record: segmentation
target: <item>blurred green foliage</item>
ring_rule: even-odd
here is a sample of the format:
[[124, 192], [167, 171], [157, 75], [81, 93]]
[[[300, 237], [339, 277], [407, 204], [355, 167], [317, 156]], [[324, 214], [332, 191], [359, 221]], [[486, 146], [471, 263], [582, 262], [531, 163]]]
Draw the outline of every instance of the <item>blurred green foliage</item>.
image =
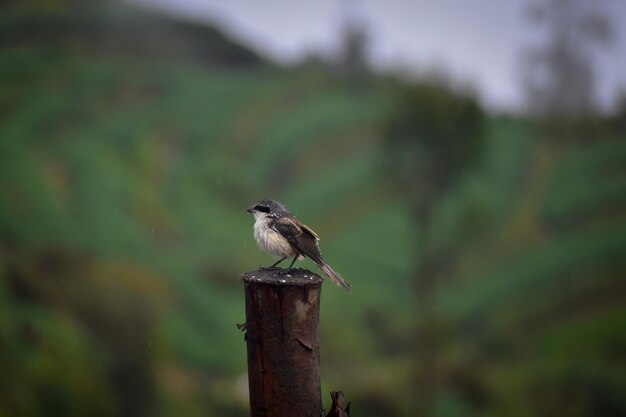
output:
[[430, 204], [435, 195], [445, 192], [474, 165], [480, 160], [484, 151], [484, 117], [482, 109], [471, 95], [458, 93], [443, 84], [440, 85], [434, 81], [410, 86], [400, 86], [398, 96], [385, 123], [385, 141], [389, 170], [404, 189], [418, 206], [423, 202]]
[[[235, 326], [244, 316], [239, 274], [271, 261], [256, 249], [245, 208], [266, 195], [280, 200], [320, 234], [326, 259], [356, 287], [350, 296], [326, 283], [322, 305], [321, 339], [323, 392], [343, 388], [356, 416], [411, 416], [418, 407], [420, 360], [415, 330], [425, 321], [415, 284], [421, 250], [443, 254], [436, 284], [428, 299], [436, 368], [429, 415], [615, 415], [624, 412], [626, 334], [624, 288], [626, 134], [615, 123], [595, 140], [580, 142], [548, 141], [525, 119], [487, 116], [464, 96], [431, 84], [406, 86], [375, 77], [356, 86], [318, 68], [276, 68], [245, 52], [212, 54], [199, 47], [209, 38], [228, 51], [231, 45], [212, 29], [177, 30], [186, 26], [120, 5], [89, 11], [64, 7], [62, 2], [41, 12], [18, 4], [0, 17], [0, 374], [0, 416], [92, 415], [113, 416], [247, 416], [245, 344]], [[399, 152], [455, 175], [429, 203], [428, 236], [415, 223], [402, 184], [389, 180], [389, 167], [402, 162], [384, 145], [388, 126], [421, 134], [425, 145]], [[130, 51], [118, 35], [136, 24], [161, 37], [137, 36]], [[465, 132], [477, 132], [474, 144], [457, 138]], [[433, 112], [437, 102], [454, 114]], [[175, 48], [193, 41], [195, 47], [185, 51]], [[448, 124], [451, 134], [437, 129]]]

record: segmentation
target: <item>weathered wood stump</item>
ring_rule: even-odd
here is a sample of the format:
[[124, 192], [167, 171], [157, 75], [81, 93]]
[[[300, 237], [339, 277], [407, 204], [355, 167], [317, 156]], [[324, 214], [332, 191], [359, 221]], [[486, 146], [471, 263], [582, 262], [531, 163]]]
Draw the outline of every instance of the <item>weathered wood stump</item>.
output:
[[293, 269], [289, 272], [279, 268], [269, 268], [245, 273], [242, 278], [245, 292], [247, 354], [251, 417], [320, 417], [322, 413], [319, 361], [319, 313], [322, 278], [318, 275], [303, 269]]

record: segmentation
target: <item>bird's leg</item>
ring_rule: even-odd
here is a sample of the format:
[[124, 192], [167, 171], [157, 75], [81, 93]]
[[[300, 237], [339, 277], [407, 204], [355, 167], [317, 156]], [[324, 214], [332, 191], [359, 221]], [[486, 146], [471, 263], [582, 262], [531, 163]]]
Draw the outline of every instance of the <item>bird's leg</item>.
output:
[[283, 257], [280, 259], [268, 268], [273, 268], [277, 266], [279, 264], [288, 257]]
[[288, 269], [289, 272], [292, 268], [296, 260], [298, 259], [299, 255], [296, 255], [293, 259]]

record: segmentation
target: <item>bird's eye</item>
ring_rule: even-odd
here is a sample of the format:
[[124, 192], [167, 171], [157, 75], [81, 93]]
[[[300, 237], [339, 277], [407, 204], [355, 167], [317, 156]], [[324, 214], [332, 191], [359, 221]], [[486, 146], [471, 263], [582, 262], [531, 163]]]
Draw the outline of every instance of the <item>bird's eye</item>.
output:
[[259, 205], [257, 205], [253, 208], [256, 210], [261, 212], [268, 213], [270, 212], [270, 209], [268, 207]]

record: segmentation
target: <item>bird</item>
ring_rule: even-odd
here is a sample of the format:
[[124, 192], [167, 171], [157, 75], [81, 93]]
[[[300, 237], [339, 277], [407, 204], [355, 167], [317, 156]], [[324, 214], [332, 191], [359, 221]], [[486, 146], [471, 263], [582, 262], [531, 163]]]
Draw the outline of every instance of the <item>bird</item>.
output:
[[280, 259], [269, 268], [275, 267], [289, 257], [294, 257], [288, 269], [292, 268], [295, 261], [309, 258], [315, 262], [322, 272], [340, 287], [351, 290], [352, 286], [328, 265], [323, 258], [319, 246], [319, 237], [311, 228], [302, 223], [292, 214], [286, 208], [282, 203], [269, 199], [264, 199], [245, 210], [249, 213], [253, 214], [255, 219], [254, 228], [254, 237], [260, 249], [273, 256]]

